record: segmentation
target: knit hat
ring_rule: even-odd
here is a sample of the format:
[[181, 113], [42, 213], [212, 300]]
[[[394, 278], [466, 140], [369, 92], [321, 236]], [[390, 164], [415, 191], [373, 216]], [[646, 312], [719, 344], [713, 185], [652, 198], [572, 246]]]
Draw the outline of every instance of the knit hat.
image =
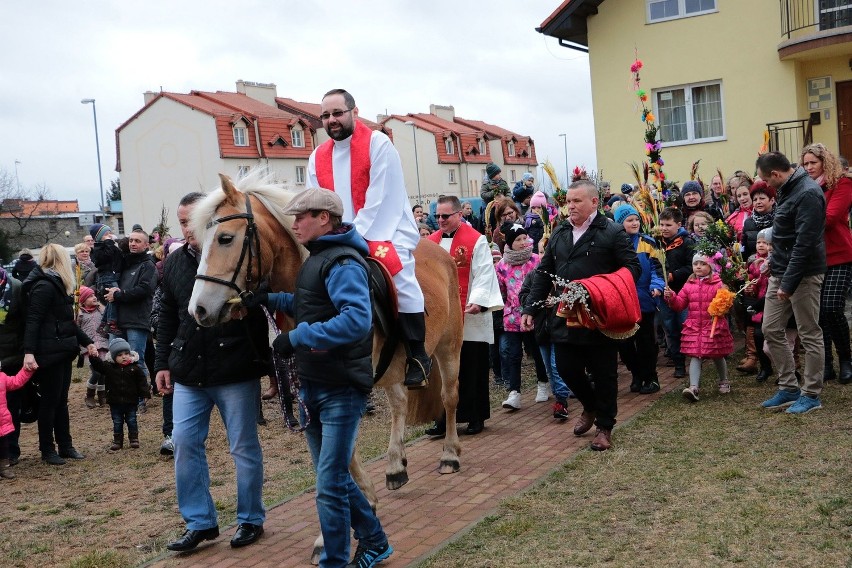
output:
[[99, 223], [95, 223], [90, 226], [89, 231], [90, 234], [96, 242], [102, 242], [104, 237], [108, 234], [112, 232], [112, 228], [107, 225]]
[[140, 232], [144, 232], [142, 225], [137, 223], [132, 226], [132, 231], [130, 232], [135, 232], [139, 231]]
[[540, 207], [544, 208], [547, 204], [547, 199], [544, 193], [538, 190], [533, 196], [530, 201], [530, 207]]
[[776, 198], [777, 193], [774, 187], [768, 185], [766, 181], [762, 180], [757, 180], [751, 185], [750, 190], [750, 196], [753, 198], [756, 193], [762, 193], [766, 195], [771, 199]]
[[79, 290], [79, 304], [82, 305], [90, 297], [94, 294], [94, 291], [90, 288], [86, 286], [81, 286]]
[[631, 194], [633, 191], [633, 187], [630, 183], [625, 183], [621, 185], [621, 193], [627, 195]]
[[114, 361], [118, 355], [124, 352], [130, 352], [131, 350], [130, 344], [124, 339], [119, 337], [116, 337], [110, 341], [109, 346], [109, 353]]
[[715, 271], [715, 265], [709, 257], [699, 252], [694, 254], [692, 261], [694, 263], [699, 261], [708, 264], [711, 268], [711, 270]]
[[501, 172], [501, 168], [492, 162], [489, 162], [486, 166], [486, 172], [488, 179], [492, 179]]
[[700, 183], [693, 180], [685, 182], [681, 190], [681, 195], [685, 196], [689, 193], [695, 192], [699, 194], [703, 199], [704, 195], [704, 191]]
[[632, 206], [628, 204], [622, 204], [613, 210], [614, 221], [622, 225], [628, 216], [634, 215], [641, 218], [637, 210]]
[[618, 202], [620, 201], [624, 201], [623, 197], [619, 195], [614, 195], [608, 200], [606, 204], [611, 208]]
[[492, 243], [491, 248], [490, 246], [492, 256], [492, 260], [494, 264], [498, 263], [502, 259], [502, 255], [496, 243]]
[[772, 227], [767, 227], [767, 228], [760, 230], [757, 235], [756, 240], [758, 241], [762, 240], [770, 244], [772, 243]]
[[500, 228], [505, 238], [507, 249], [511, 249], [513, 243], [518, 237], [522, 235], [526, 236], [528, 233], [520, 223], [506, 223]]
[[534, 178], [534, 176], [529, 172], [525, 172], [522, 176], [522, 181], [533, 180]]

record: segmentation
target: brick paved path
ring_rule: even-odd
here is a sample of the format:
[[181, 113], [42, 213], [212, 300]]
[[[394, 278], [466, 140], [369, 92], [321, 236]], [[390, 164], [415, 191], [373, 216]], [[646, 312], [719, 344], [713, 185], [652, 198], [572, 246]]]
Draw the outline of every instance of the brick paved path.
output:
[[[573, 436], [572, 427], [581, 410], [576, 400], [569, 401], [570, 420], [562, 424], [552, 418], [551, 402], [535, 404], [533, 389], [523, 393], [523, 410], [511, 413], [502, 409], [494, 410], [482, 434], [462, 437], [461, 472], [451, 475], [437, 474], [442, 441], [422, 438], [407, 446], [409, 483], [397, 491], [389, 491], [384, 486], [385, 458], [364, 465], [378, 488], [380, 518], [396, 552], [380, 566], [391, 568], [402, 568], [423, 559], [494, 512], [501, 500], [526, 489], [579, 451], [586, 451], [594, 435], [594, 428], [583, 437]], [[216, 541], [202, 545], [191, 554], [165, 554], [146, 565], [154, 568], [300, 567], [308, 566], [314, 540], [319, 532], [313, 492], [309, 491], [268, 510], [264, 536], [257, 544], [234, 550], [228, 545], [235, 527], [227, 528]], [[672, 378], [673, 368], [665, 366], [661, 356], [659, 368], [661, 391], [653, 396], [629, 393], [629, 373], [620, 366], [619, 421], [621, 425], [665, 393], [680, 385], [684, 380]], [[618, 425], [613, 434], [613, 445], [619, 444]]]

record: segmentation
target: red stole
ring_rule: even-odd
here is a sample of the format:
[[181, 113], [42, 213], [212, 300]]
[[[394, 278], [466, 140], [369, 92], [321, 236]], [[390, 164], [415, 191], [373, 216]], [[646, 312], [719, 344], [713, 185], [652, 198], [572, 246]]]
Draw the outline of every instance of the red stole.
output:
[[[459, 279], [459, 294], [462, 310], [464, 310], [468, 297], [469, 290], [471, 265], [474, 248], [481, 234], [470, 226], [465, 223], [461, 223], [458, 228], [453, 237], [449, 253], [456, 265]], [[440, 230], [431, 234], [428, 239], [440, 245], [442, 238], [442, 233]]]
[[[370, 146], [372, 134], [372, 130], [356, 119], [355, 128], [350, 142], [351, 194], [353, 208], [356, 215], [365, 204], [366, 194], [370, 181]], [[320, 187], [334, 191], [333, 167], [332, 158], [334, 147], [334, 140], [328, 140], [317, 148], [315, 159], [316, 174]]]

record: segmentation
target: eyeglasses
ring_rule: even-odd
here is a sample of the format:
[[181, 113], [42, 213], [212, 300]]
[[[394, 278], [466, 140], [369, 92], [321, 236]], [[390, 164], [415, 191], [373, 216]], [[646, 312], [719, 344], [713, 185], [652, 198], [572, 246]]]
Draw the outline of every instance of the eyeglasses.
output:
[[323, 121], [328, 121], [331, 117], [338, 118], [342, 117], [346, 113], [350, 112], [354, 109], [347, 109], [345, 110], [335, 110], [330, 113], [326, 112], [319, 115], [319, 118]]
[[436, 218], [437, 217], [442, 220], [447, 220], [454, 215], [460, 213], [460, 211], [458, 211], [448, 214], [436, 214]]

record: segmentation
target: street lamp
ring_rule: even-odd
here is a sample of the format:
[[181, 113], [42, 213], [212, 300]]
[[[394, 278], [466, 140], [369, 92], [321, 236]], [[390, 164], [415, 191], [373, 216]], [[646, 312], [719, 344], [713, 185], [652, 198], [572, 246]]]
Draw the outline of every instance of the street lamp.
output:
[[93, 112], [96, 146], [98, 169], [100, 192], [100, 204], [101, 212], [103, 213], [105, 209], [104, 195], [102, 177], [101, 158], [100, 160], [99, 142], [96, 111], [95, 99], [87, 98], [89, 99], [82, 99], [80, 104], [92, 104]]
[[18, 173], [18, 165], [22, 163], [22, 162], [16, 159], [14, 163], [15, 165], [15, 172], [17, 189], [20, 197], [21, 189]]
[[568, 163], [567, 140], [567, 133], [563, 133], [558, 135], [564, 139], [565, 157], [566, 179], [566, 186], [570, 184], [570, 175]]
[[414, 144], [414, 152], [415, 156], [416, 176], [417, 182], [418, 200], [417, 205], [420, 205], [422, 208], [422, 202], [420, 182], [419, 171], [419, 162], [417, 150], [416, 135], [416, 129], [414, 121], [407, 121], [403, 124], [410, 125], [412, 129]]

